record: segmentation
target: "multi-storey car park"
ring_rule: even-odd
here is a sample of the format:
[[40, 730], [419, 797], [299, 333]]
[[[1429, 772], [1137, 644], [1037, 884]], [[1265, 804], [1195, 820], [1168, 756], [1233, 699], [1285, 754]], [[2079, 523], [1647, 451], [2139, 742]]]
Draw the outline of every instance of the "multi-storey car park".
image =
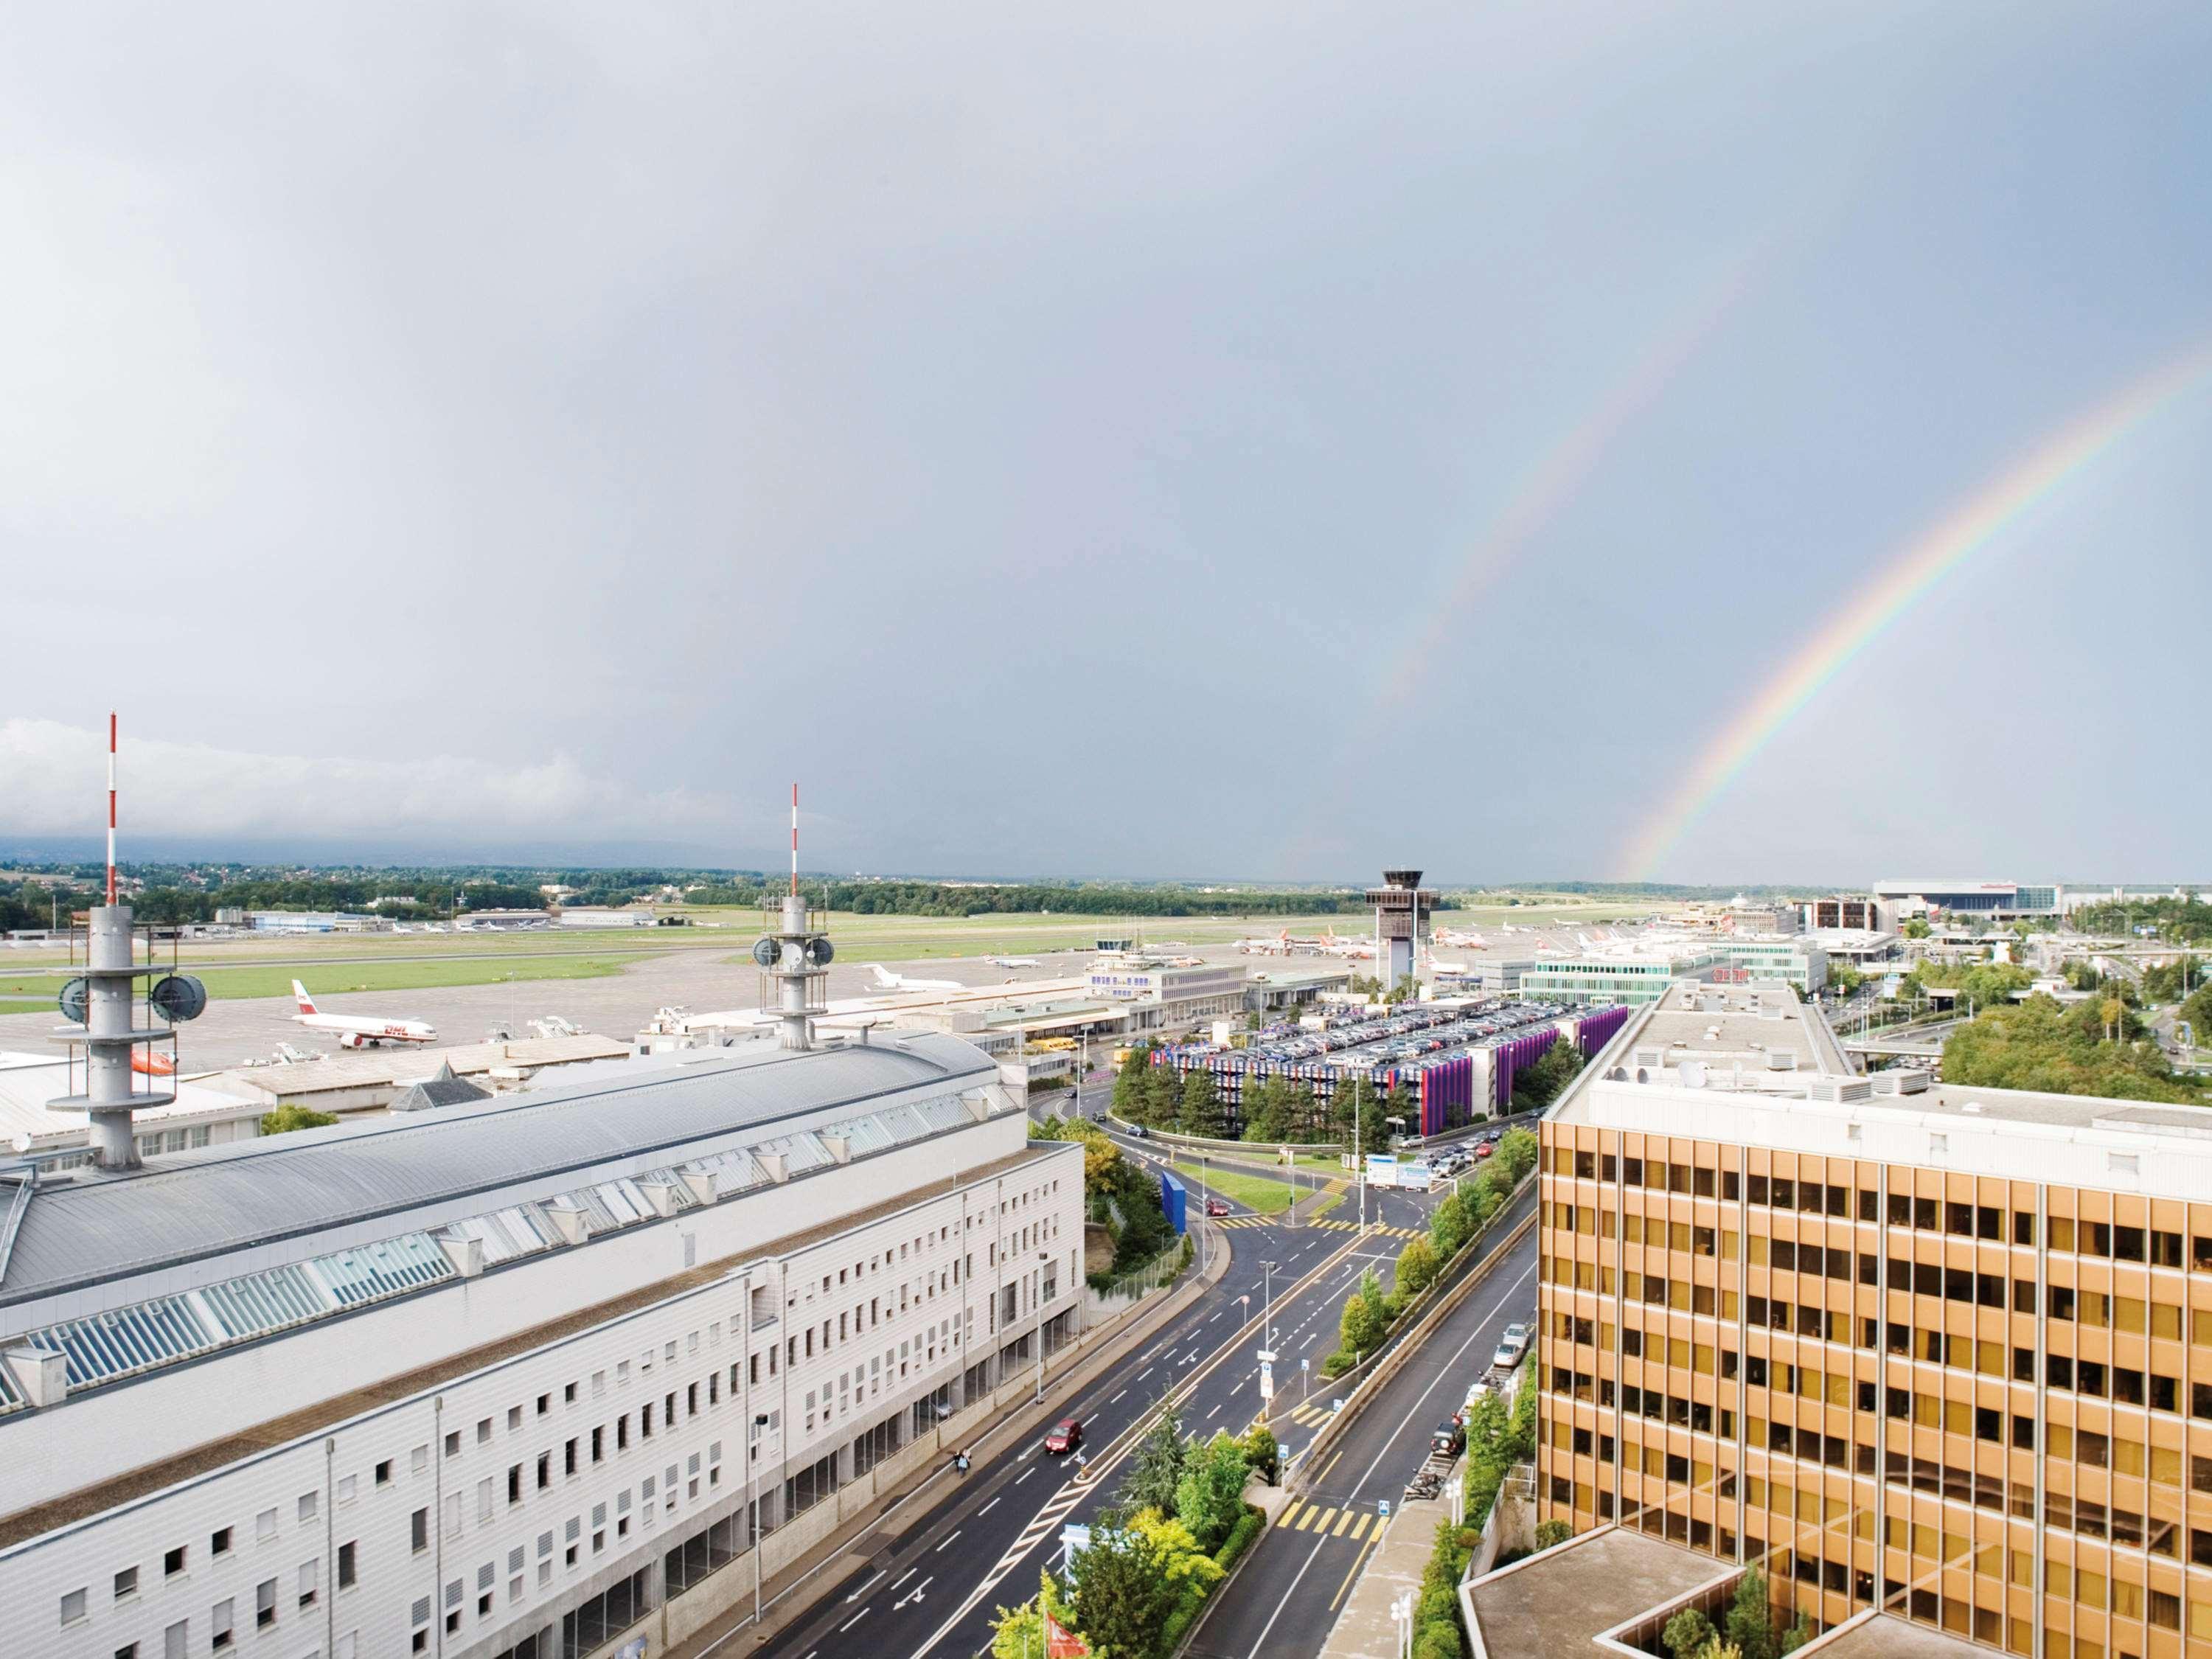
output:
[[1574, 1541], [1471, 1583], [1466, 1602], [1489, 1653], [1584, 1653], [1599, 1633], [1647, 1640], [1684, 1604], [1717, 1611], [1750, 1564], [1764, 1565], [1778, 1601], [1830, 1632], [1822, 1656], [1996, 1650], [2066, 1659], [2212, 1654], [2212, 1115], [2201, 1109], [1933, 1084], [1923, 1073], [1853, 1075], [1817, 1011], [1771, 982], [1749, 988], [1680, 984], [1626, 1027], [1542, 1124], [1539, 1514], [1571, 1524]]
[[0, 1592], [9, 1652], [146, 1659], [246, 1650], [277, 1659], [587, 1656], [651, 1626], [678, 1640], [872, 1504], [876, 1488], [939, 1456], [941, 1435], [988, 1417], [994, 1386], [1021, 1378], [1079, 1318], [1083, 1165], [1077, 1148], [1029, 1143], [1023, 1106], [972, 1045], [934, 1035], [793, 1051], [763, 1042], [629, 1079], [187, 1152], [129, 1171], [73, 1170], [15, 1188], [0, 1261]]
[[1318, 1031], [1286, 1031], [1265, 1042], [1241, 1048], [1194, 1043], [1156, 1051], [1152, 1060], [1183, 1073], [1202, 1069], [1211, 1074], [1235, 1133], [1246, 1084], [1269, 1077], [1282, 1077], [1310, 1089], [1317, 1101], [1331, 1100], [1339, 1087], [1362, 1077], [1380, 1091], [1400, 1088], [1413, 1091], [1418, 1103], [1418, 1135], [1432, 1135], [1505, 1110], [1516, 1077], [1560, 1040], [1573, 1042], [1588, 1054], [1603, 1044], [1627, 1016], [1626, 1009], [1574, 1010], [1537, 1002], [1462, 1002], [1419, 1004], [1372, 1018], [1337, 1024]]

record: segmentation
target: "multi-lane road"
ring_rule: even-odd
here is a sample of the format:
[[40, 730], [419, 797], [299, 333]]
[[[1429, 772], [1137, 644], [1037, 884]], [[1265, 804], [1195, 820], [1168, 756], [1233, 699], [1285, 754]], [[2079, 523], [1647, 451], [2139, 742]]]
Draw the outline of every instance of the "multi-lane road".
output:
[[[1042, 1420], [1013, 1452], [961, 1476], [945, 1469], [908, 1503], [927, 1507], [910, 1526], [834, 1584], [808, 1583], [815, 1605], [758, 1648], [748, 1624], [717, 1628], [678, 1650], [682, 1659], [767, 1653], [782, 1659], [828, 1659], [863, 1650], [964, 1659], [987, 1650], [996, 1609], [1034, 1595], [1040, 1569], [1055, 1565], [1064, 1526], [1087, 1522], [1112, 1496], [1139, 1437], [1171, 1393], [1185, 1433], [1243, 1432], [1261, 1412], [1259, 1352], [1267, 1345], [1261, 1320], [1272, 1291], [1273, 1377], [1288, 1396], [1300, 1392], [1300, 1359], [1317, 1383], [1320, 1359], [1334, 1347], [1341, 1302], [1369, 1267], [1388, 1274], [1403, 1238], [1425, 1224], [1431, 1199], [1394, 1192], [1370, 1193], [1370, 1231], [1259, 1218], [1239, 1207], [1231, 1229], [1208, 1229], [1232, 1254], [1229, 1272], [1146, 1345], [1063, 1408], [1083, 1421], [1087, 1471], [1042, 1450]], [[1487, 1358], [1503, 1323], [1533, 1315], [1535, 1288], [1524, 1240], [1329, 1449], [1311, 1496], [1267, 1536], [1200, 1633], [1199, 1652], [1248, 1654], [1265, 1632], [1270, 1654], [1317, 1652], [1342, 1576], [1377, 1534], [1372, 1497], [1396, 1492], [1424, 1456], [1431, 1419], [1448, 1416]], [[1325, 1392], [1305, 1406], [1282, 1400], [1273, 1424], [1293, 1472], [1327, 1415]], [[1267, 1630], [1270, 1615], [1287, 1604], [1306, 1610]], [[1130, 1152], [1152, 1157], [1157, 1149], [1124, 1141]]]

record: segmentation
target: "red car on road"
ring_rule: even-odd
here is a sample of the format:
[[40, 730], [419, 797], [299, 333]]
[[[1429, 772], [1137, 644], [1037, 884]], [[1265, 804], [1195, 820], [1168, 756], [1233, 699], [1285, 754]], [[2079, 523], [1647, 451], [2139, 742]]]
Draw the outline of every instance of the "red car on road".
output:
[[1044, 1449], [1050, 1455], [1064, 1455], [1073, 1452], [1080, 1445], [1082, 1439], [1082, 1427], [1079, 1419], [1070, 1417], [1060, 1420], [1045, 1437]]
[[1224, 1218], [1231, 1213], [1230, 1204], [1218, 1198], [1208, 1198], [1206, 1206], [1206, 1214], [1211, 1218]]
[[1494, 1147], [1490, 1142], [1485, 1142], [1477, 1148], [1476, 1156], [1479, 1160], [1486, 1159], [1493, 1156]]

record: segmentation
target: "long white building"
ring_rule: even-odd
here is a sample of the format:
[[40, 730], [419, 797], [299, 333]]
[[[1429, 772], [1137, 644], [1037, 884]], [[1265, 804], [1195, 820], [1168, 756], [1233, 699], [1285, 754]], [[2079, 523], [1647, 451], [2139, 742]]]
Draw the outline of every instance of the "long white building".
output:
[[763, 1042], [612, 1081], [186, 1152], [122, 1175], [78, 1170], [0, 1189], [0, 1617], [6, 1650], [68, 1659], [160, 1659], [243, 1651], [275, 1659], [544, 1659], [599, 1654], [646, 1626], [673, 1641], [750, 1592], [753, 1540], [770, 1573], [873, 1504], [875, 1486], [937, 1457], [938, 1424], [1026, 1370], [1079, 1318], [1083, 1195], [1080, 1150], [1027, 1141], [1025, 1115], [985, 1055], [954, 1037], [793, 1051]]

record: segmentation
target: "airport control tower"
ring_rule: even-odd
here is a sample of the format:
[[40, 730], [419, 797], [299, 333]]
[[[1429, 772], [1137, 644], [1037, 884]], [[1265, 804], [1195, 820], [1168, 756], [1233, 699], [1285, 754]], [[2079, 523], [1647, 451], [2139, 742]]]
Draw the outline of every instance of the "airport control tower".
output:
[[1417, 869], [1385, 869], [1383, 887], [1366, 890], [1365, 900], [1375, 908], [1377, 974], [1387, 993], [1413, 975], [1419, 953], [1429, 938], [1430, 914], [1439, 899], [1437, 890], [1419, 887], [1421, 872]]

